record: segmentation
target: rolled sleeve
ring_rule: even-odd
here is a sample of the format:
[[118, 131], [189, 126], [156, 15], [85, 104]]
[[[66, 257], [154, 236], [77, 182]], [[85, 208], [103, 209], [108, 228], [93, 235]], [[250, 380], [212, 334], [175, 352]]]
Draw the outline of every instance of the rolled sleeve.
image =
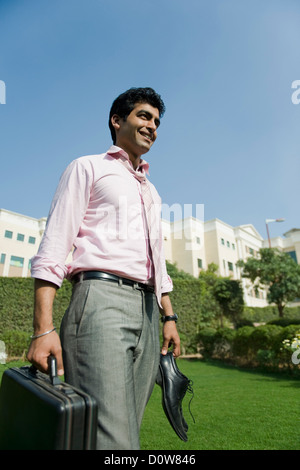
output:
[[171, 292], [173, 289], [173, 283], [169, 275], [167, 275], [165, 279], [163, 281], [162, 285], [161, 294]]
[[67, 274], [66, 260], [72, 249], [74, 241], [77, 235], [88, 204], [92, 175], [88, 168], [82, 166], [80, 158], [72, 162], [66, 169], [61, 178], [52, 202], [45, 230], [38, 252], [31, 260], [31, 277], [46, 280], [55, 284], [60, 287]]

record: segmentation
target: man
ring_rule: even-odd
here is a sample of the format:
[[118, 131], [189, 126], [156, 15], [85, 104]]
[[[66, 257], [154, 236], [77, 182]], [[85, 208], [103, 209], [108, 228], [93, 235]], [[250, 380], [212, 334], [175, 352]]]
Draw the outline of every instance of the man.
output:
[[[51, 353], [56, 357], [59, 375], [65, 374], [65, 381], [80, 388], [96, 398], [99, 411], [97, 442], [97, 449], [139, 449], [139, 431], [145, 407], [155, 384], [160, 355], [159, 336], [159, 310], [164, 320], [162, 354], [166, 354], [169, 346], [172, 342], [174, 358], [180, 354], [180, 341], [168, 292], [172, 291], [172, 283], [166, 271], [162, 242], [159, 208], [161, 201], [154, 187], [146, 178], [148, 164], [140, 157], [149, 151], [156, 139], [161, 116], [164, 112], [164, 103], [152, 88], [133, 88], [122, 94], [115, 100], [110, 111], [109, 124], [114, 145], [105, 154], [82, 157], [73, 161], [63, 173], [51, 206], [44, 235], [38, 252], [32, 261], [32, 275], [35, 279], [34, 333], [27, 357], [39, 370], [47, 372], [47, 358]], [[52, 321], [52, 308], [56, 291], [66, 276], [74, 283], [71, 301], [62, 322], [59, 339]], [[66, 266], [65, 261], [73, 246], [72, 262]]]

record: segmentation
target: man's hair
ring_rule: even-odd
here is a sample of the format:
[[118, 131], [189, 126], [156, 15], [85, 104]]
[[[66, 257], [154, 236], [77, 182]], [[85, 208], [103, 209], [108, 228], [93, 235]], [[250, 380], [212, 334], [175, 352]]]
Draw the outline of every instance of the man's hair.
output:
[[112, 138], [114, 145], [116, 142], [116, 135], [115, 130], [111, 122], [111, 118], [115, 113], [121, 118], [125, 120], [134, 108], [137, 103], [147, 103], [154, 107], [158, 109], [161, 118], [165, 111], [165, 106], [163, 101], [161, 98], [152, 88], [147, 87], [145, 88], [132, 88], [126, 91], [117, 97], [112, 104], [109, 116], [109, 126]]

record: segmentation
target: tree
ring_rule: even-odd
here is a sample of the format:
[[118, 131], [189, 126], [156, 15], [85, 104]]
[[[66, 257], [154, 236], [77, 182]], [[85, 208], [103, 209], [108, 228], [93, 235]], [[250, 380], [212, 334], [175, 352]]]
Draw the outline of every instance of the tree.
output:
[[269, 304], [274, 303], [278, 307], [279, 317], [284, 317], [284, 309], [287, 303], [294, 300], [300, 295], [300, 266], [293, 260], [289, 254], [282, 252], [274, 248], [262, 248], [259, 252], [259, 258], [249, 258], [245, 263], [242, 259], [238, 262], [238, 266], [242, 267], [243, 270], [242, 277], [249, 278], [257, 292], [259, 287], [268, 287], [267, 299]]
[[217, 274], [218, 268], [218, 264], [210, 263], [206, 271], [201, 271], [199, 275], [199, 279], [205, 282], [206, 285], [211, 297], [211, 301], [210, 303], [213, 307], [215, 312], [215, 316], [220, 322], [221, 327], [223, 327], [223, 318], [226, 317], [232, 321], [235, 326], [243, 310], [244, 305], [243, 292], [239, 281], [234, 280], [222, 277]]
[[236, 325], [241, 314], [242, 314], [244, 306], [243, 291], [239, 281], [221, 277], [216, 279], [213, 288], [213, 292], [214, 296], [220, 307], [221, 312], [220, 321], [223, 328], [223, 318], [224, 316], [230, 319], [236, 327]]
[[214, 263], [210, 263], [207, 268], [207, 270], [201, 270], [199, 274], [199, 279], [203, 280], [207, 285], [208, 286], [212, 287], [215, 283], [216, 281], [219, 277], [217, 273], [218, 269], [218, 265]]
[[193, 280], [195, 279], [194, 276], [182, 270], [178, 269], [177, 264], [175, 263], [173, 264], [168, 261], [166, 261], [166, 265], [168, 274], [171, 278], [172, 279], [187, 279]]
[[[178, 269], [176, 263], [173, 264], [167, 261], [166, 261], [167, 271], [174, 283], [174, 289], [171, 295], [173, 308], [179, 308], [176, 306], [180, 306], [179, 311], [185, 310], [185, 318], [188, 318], [192, 311], [196, 309], [197, 312], [193, 311], [197, 317], [196, 321], [192, 320], [188, 320], [193, 327], [196, 333], [197, 329], [212, 322], [214, 318], [220, 316], [219, 305], [213, 295], [212, 288], [214, 281], [218, 276], [216, 273], [218, 266], [213, 264], [209, 265], [207, 271], [202, 270], [198, 279], [182, 270]], [[187, 293], [189, 290], [189, 285], [190, 287], [190, 297], [189, 299]], [[181, 332], [185, 329], [181, 323]]]

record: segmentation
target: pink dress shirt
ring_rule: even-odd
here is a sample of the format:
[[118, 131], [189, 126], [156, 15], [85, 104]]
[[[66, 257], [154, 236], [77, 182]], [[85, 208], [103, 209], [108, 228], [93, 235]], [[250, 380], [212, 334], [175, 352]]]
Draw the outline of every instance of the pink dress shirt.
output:
[[[154, 285], [154, 276], [140, 185], [134, 174], [118, 162], [118, 157], [123, 154], [128, 160], [128, 155], [117, 146], [112, 146], [106, 154], [85, 156], [77, 159], [70, 163], [62, 175], [51, 205], [44, 234], [38, 252], [31, 260], [31, 273], [32, 277], [49, 281], [60, 287], [65, 277], [69, 279], [78, 271], [97, 270], [108, 272], [140, 282]], [[167, 273], [162, 243], [161, 259], [163, 274], [161, 293], [170, 292], [173, 287], [172, 282]], [[155, 204], [161, 207], [161, 200], [154, 186], [150, 183], [152, 196]], [[149, 164], [142, 159], [137, 171], [148, 172]], [[72, 261], [66, 265], [66, 259], [73, 248]]]

